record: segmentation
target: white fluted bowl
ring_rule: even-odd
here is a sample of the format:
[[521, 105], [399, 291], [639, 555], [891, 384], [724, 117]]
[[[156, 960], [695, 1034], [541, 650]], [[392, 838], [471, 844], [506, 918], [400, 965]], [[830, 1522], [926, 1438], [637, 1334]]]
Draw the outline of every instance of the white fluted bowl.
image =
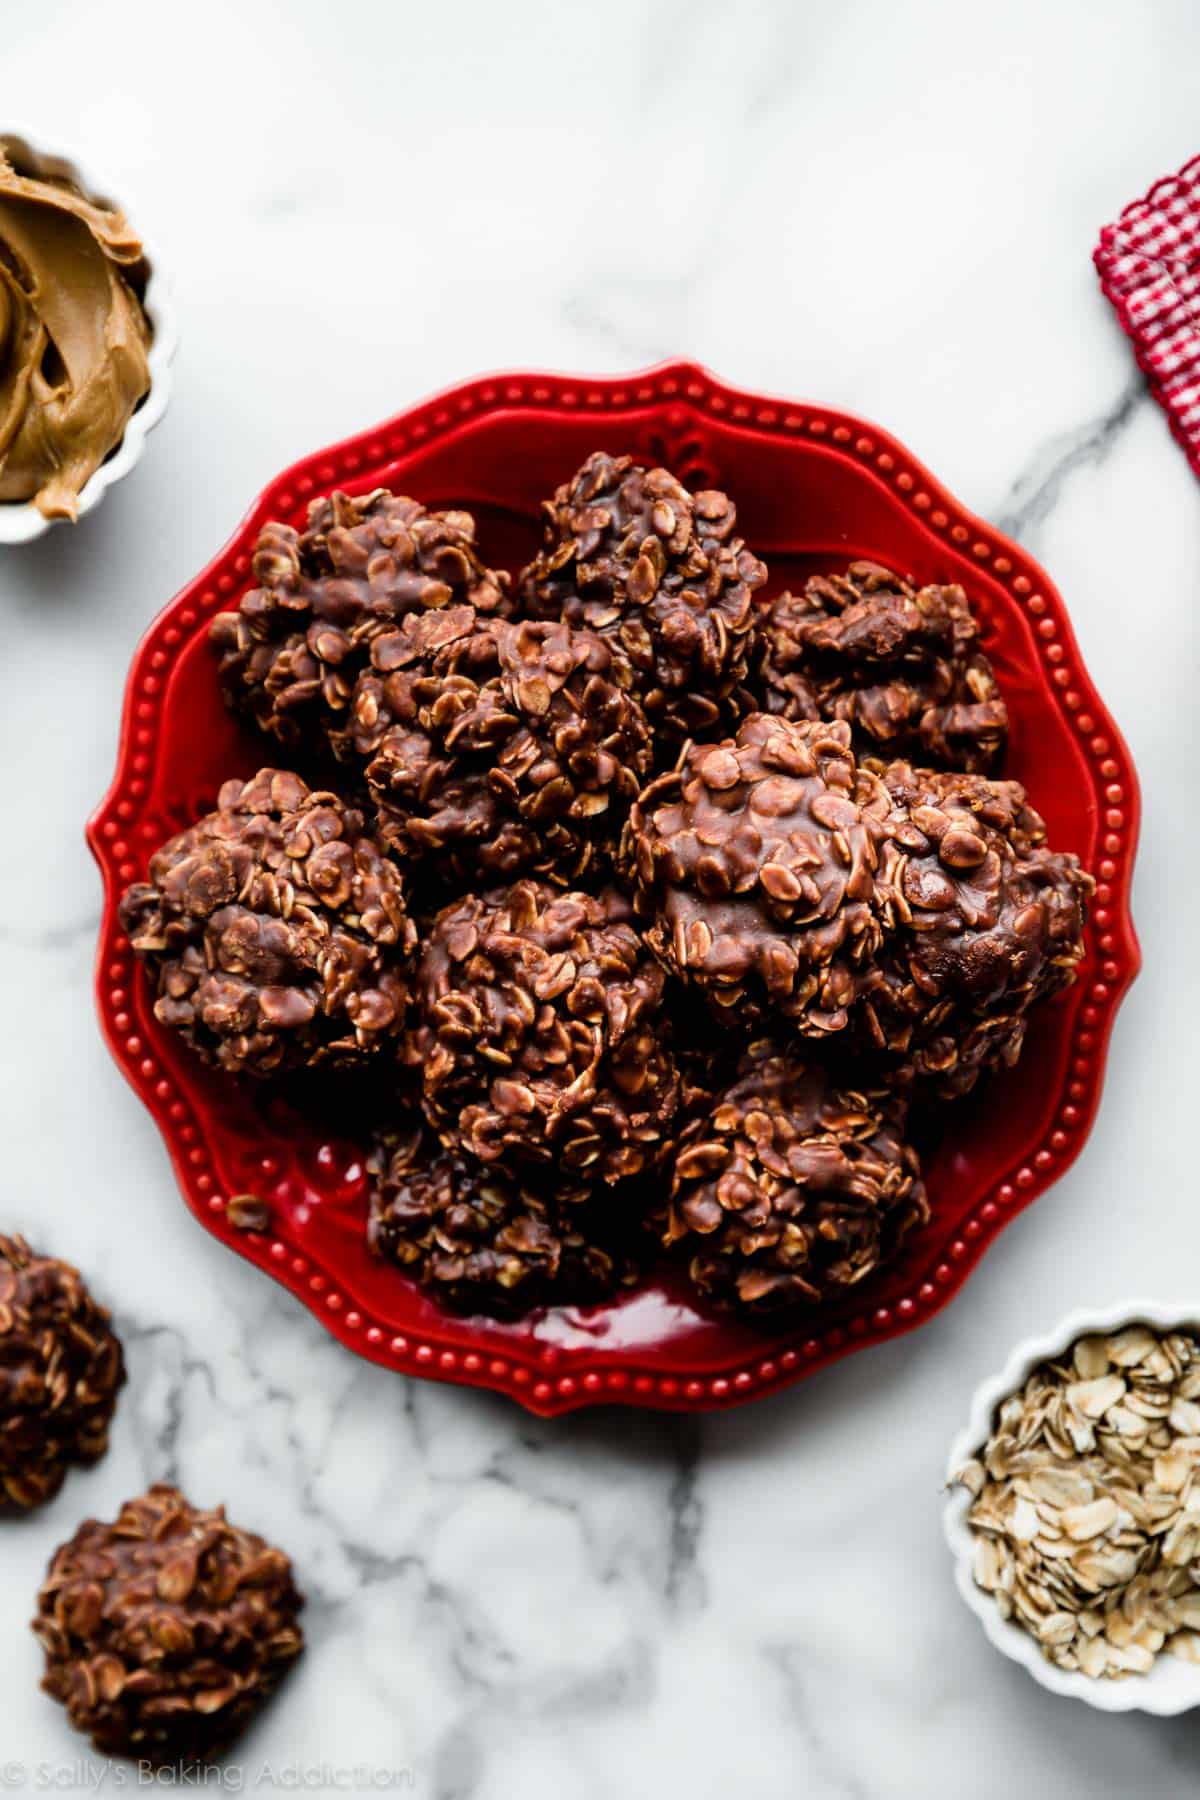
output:
[[[1165, 1653], [1158, 1655], [1149, 1674], [1129, 1674], [1120, 1679], [1088, 1677], [1081, 1672], [1063, 1670], [1046, 1659], [1035, 1639], [1017, 1623], [1003, 1618], [992, 1595], [976, 1585], [973, 1573], [975, 1540], [966, 1520], [973, 1499], [967, 1488], [951, 1486], [944, 1511], [944, 1532], [955, 1561], [955, 1581], [960, 1595], [996, 1649], [1024, 1668], [1043, 1687], [1109, 1713], [1140, 1711], [1166, 1717], [1200, 1706], [1200, 1667]], [[1186, 1306], [1136, 1300], [1100, 1310], [1074, 1310], [1049, 1333], [1017, 1344], [1001, 1372], [981, 1383], [973, 1395], [968, 1421], [950, 1449], [947, 1480], [980, 1450], [990, 1434], [996, 1409], [1005, 1398], [1021, 1388], [1038, 1364], [1060, 1357], [1079, 1336], [1114, 1332], [1139, 1322], [1161, 1332], [1180, 1328], [1200, 1335], [1200, 1310]]]
[[[141, 237], [149, 276], [142, 304], [154, 332], [148, 355], [150, 378], [149, 390], [127, 423], [121, 442], [82, 487], [77, 515], [81, 519], [96, 506], [105, 493], [141, 460], [148, 434], [164, 415], [171, 392], [171, 365], [179, 343], [169, 281], [157, 253], [141, 234], [141, 215], [123, 191], [114, 196]], [[33, 502], [0, 502], [0, 545], [29, 543], [54, 526], [70, 521], [46, 518]], [[0, 140], [15, 139], [36, 153], [65, 163], [87, 194], [108, 195], [107, 183], [99, 182], [73, 153], [57, 144], [44, 145], [38, 135], [0, 121]]]

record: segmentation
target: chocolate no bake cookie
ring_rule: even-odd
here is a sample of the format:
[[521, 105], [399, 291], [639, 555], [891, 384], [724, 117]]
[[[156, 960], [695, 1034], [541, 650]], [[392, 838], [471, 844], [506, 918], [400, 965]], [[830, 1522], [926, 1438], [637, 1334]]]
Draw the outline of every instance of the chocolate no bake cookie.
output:
[[800, 590], [781, 593], [770, 603], [761, 622], [757, 671], [751, 684], [766, 710], [794, 720], [843, 719], [850, 725], [858, 754], [884, 760], [906, 756], [934, 766], [985, 773], [997, 766], [1007, 741], [1009, 715], [990, 662], [980, 647], [980, 631], [961, 586], [916, 584], [877, 564], [859, 560], [840, 574], [813, 577]]
[[121, 903], [121, 922], [154, 984], [156, 1018], [180, 1034], [201, 1057], [231, 1072], [262, 1076], [298, 1066], [353, 1065], [397, 1041], [406, 1019], [409, 955], [416, 941], [399, 870], [368, 834], [362, 815], [332, 793], [311, 791], [296, 774], [263, 769], [249, 782], [226, 782], [214, 811], [165, 844], [150, 860], [149, 879], [128, 889]]
[[124, 1505], [113, 1523], [87, 1520], [55, 1554], [40, 1591], [33, 1628], [45, 1652], [44, 1690], [65, 1706], [72, 1725], [89, 1737], [96, 1750], [160, 1766], [190, 1764], [226, 1748], [254, 1717], [304, 1648], [298, 1617], [302, 1604], [288, 1558], [260, 1537], [228, 1523], [223, 1509], [197, 1510], [172, 1486], [158, 1485]]

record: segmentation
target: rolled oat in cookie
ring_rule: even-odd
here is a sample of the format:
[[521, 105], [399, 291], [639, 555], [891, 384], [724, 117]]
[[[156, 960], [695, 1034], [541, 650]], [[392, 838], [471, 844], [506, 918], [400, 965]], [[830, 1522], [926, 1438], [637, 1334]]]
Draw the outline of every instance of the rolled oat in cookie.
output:
[[439, 912], [426, 939], [416, 978], [416, 1024], [406, 1054], [422, 1074], [424, 1110], [444, 1142], [485, 1162], [516, 1168], [529, 1163], [553, 1168], [560, 1183], [615, 1183], [643, 1173], [662, 1156], [679, 1100], [679, 1078], [669, 1044], [663, 972], [632, 926], [629, 904], [611, 888], [598, 895], [559, 891], [540, 882], [526, 881], [480, 896], [469, 895]]
[[399, 868], [380, 851], [360, 812], [332, 793], [313, 791], [295, 774], [264, 768], [251, 780], [224, 783], [216, 810], [163, 845], [150, 859], [149, 880], [129, 887], [120, 903], [120, 921], [153, 985], [155, 1015], [206, 1061], [235, 1073], [262, 1076], [300, 1067], [354, 1067], [386, 1047], [395, 1050], [405, 1019], [409, 990], [408, 962], [416, 940]]
[[109, 1426], [125, 1374], [122, 1348], [107, 1310], [96, 1303], [78, 1271], [63, 1261], [35, 1253], [21, 1236], [0, 1236], [0, 1508], [25, 1510], [42, 1505], [58, 1493], [70, 1465], [93, 1465], [107, 1451]]
[[227, 1748], [255, 1716], [304, 1648], [298, 1615], [304, 1603], [295, 1586], [289, 1559], [258, 1536], [228, 1523], [223, 1509], [196, 1509], [172, 1486], [158, 1485], [123, 1506], [115, 1522], [87, 1520], [55, 1554], [42, 1584], [33, 1629], [46, 1655], [43, 1688], [65, 1706], [69, 1720], [100, 1751], [160, 1767], [204, 1761]]
[[1008, 711], [989, 659], [980, 648], [980, 632], [962, 587], [955, 585], [920, 586], [877, 564], [859, 560], [839, 574], [812, 577], [801, 590], [780, 594], [768, 605], [760, 627], [758, 663], [749, 684], [766, 710], [794, 719], [842, 719], [851, 725], [858, 754], [882, 760], [908, 756], [922, 764], [988, 774], [1002, 758], [1008, 734]]
[[1012, 1066], [1018, 1060], [1032, 1008], [1072, 982], [1083, 956], [1087, 908], [1095, 884], [1074, 855], [1049, 850], [1044, 825], [1019, 783], [957, 773], [929, 771], [896, 761], [883, 772], [892, 808], [877, 882], [884, 937], [870, 978], [864, 983], [854, 1031], [866, 1049], [883, 1051], [899, 1079], [947, 1099], [967, 1093], [987, 1069]]
[[528, 1165], [511, 1172], [442, 1146], [419, 1118], [405, 1127], [392, 1128], [377, 1135], [368, 1164], [370, 1183], [369, 1247], [455, 1311], [513, 1318], [542, 1305], [591, 1304], [608, 1297], [637, 1272], [622, 1227], [635, 1221], [616, 1218], [607, 1196], [596, 1197], [587, 1186], [571, 1188]]
[[882, 925], [876, 877], [889, 801], [880, 779], [856, 764], [846, 723], [803, 722], [756, 714], [744, 720], [731, 740], [687, 746], [676, 767], [649, 784], [632, 809], [623, 852], [649, 943], [666, 967], [745, 1034], [775, 1019], [799, 1035], [821, 1037], [844, 1031], [881, 941]]
[[341, 492], [313, 500], [303, 532], [276, 520], [264, 525], [253, 556], [254, 585], [235, 609], [216, 616], [210, 634], [228, 704], [286, 747], [311, 746], [344, 723], [357, 677], [368, 665], [373, 638], [409, 615], [466, 603], [486, 617], [509, 610], [509, 577], [485, 567], [476, 551], [474, 518], [464, 511], [430, 512], [420, 502], [379, 489], [360, 499]]
[[693, 1119], [681, 1136], [672, 1165], [666, 1244], [684, 1256], [690, 1278], [705, 1299], [750, 1314], [788, 1313], [835, 1299], [893, 1260], [911, 1231], [930, 1216], [916, 1151], [904, 1139], [905, 1107], [890, 1094], [840, 1086], [823, 1071], [766, 1041], [751, 1047], [736, 1079]]
[[544, 548], [518, 578], [518, 605], [529, 615], [587, 627], [617, 643], [635, 670], [635, 689], [656, 731], [676, 743], [690, 736], [708, 736], [732, 723], [747, 708], [740, 689], [748, 670], [757, 616], [755, 597], [768, 572], [736, 534], [736, 509], [730, 497], [716, 489], [690, 493], [667, 469], [638, 466], [632, 459], [595, 452], [545, 506]]
[[409, 617], [373, 641], [370, 668], [357, 681], [344, 729], [332, 738], [340, 757], [362, 765], [376, 812], [379, 840], [405, 864], [421, 862], [442, 887], [504, 881], [529, 872], [572, 886], [585, 874], [603, 881], [633, 799], [651, 769], [652, 737], [643, 710], [632, 692], [632, 672], [619, 650], [592, 631], [559, 623], [497, 620], [464, 605]]

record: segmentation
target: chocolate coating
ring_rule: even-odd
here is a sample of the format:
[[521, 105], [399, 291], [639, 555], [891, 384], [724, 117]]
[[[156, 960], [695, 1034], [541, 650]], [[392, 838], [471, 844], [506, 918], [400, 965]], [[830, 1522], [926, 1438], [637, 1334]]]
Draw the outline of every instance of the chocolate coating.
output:
[[368, 788], [377, 805], [380, 839], [405, 862], [425, 859], [439, 881], [505, 880], [530, 871], [567, 883], [606, 867], [637, 789], [651, 768], [651, 735], [641, 707], [629, 691], [630, 671], [622, 656], [595, 633], [558, 623], [510, 622], [482, 617], [468, 605], [410, 616], [372, 641], [371, 666], [356, 685], [345, 730], [333, 739], [340, 757], [365, 765]]
[[292, 1068], [325, 1064], [352, 1066], [400, 1038], [408, 995], [407, 961], [417, 938], [406, 909], [402, 876], [365, 831], [362, 815], [331, 793], [313, 791], [295, 774], [263, 769], [250, 782], [228, 781], [221, 790], [217, 810], [166, 843], [150, 860], [149, 881], [130, 886], [121, 903], [120, 920], [154, 985], [156, 1018], [180, 1033], [201, 1057], [230, 1071], [262, 1076]]
[[646, 951], [630, 921], [628, 904], [611, 889], [599, 896], [559, 892], [542, 883], [525, 880], [504, 891], [464, 898], [439, 912], [425, 942], [416, 977], [417, 1023], [408, 1054], [422, 1072], [424, 1111], [443, 1139], [485, 1162], [517, 1167], [530, 1162], [554, 1168], [561, 1182], [613, 1183], [638, 1174], [659, 1156], [678, 1102], [679, 1081], [667, 1040], [663, 971]]
[[112, 1328], [110, 1313], [96, 1304], [78, 1271], [62, 1261], [36, 1254], [21, 1237], [0, 1236], [0, 1507], [26, 1509], [42, 1505], [59, 1492], [70, 1464], [91, 1465], [107, 1451], [109, 1426], [125, 1375], [122, 1347]]
[[223, 1509], [197, 1510], [174, 1487], [159, 1485], [124, 1505], [115, 1523], [87, 1520], [55, 1554], [41, 1589], [33, 1628], [45, 1652], [44, 1690], [65, 1706], [72, 1726], [89, 1736], [96, 1750], [162, 1766], [205, 1759], [228, 1746], [249, 1723], [304, 1648], [297, 1617], [303, 1603], [295, 1587], [289, 1559], [262, 1539], [227, 1523]]
[[373, 1251], [422, 1284], [441, 1303], [457, 1311], [513, 1317], [545, 1304], [591, 1303], [610, 1295], [633, 1266], [619, 1251], [605, 1206], [591, 1202], [589, 1191], [532, 1181], [530, 1169], [510, 1173], [440, 1145], [419, 1123], [378, 1136], [368, 1165], [371, 1183], [368, 1241]]
[[916, 1153], [903, 1139], [903, 1110], [886, 1095], [835, 1087], [824, 1072], [762, 1043], [748, 1055], [739, 1078], [718, 1097], [709, 1117], [695, 1119], [683, 1136], [674, 1161], [666, 1242], [686, 1257], [690, 1278], [709, 1302], [753, 1314], [781, 1312], [831, 1301], [892, 1260], [909, 1232], [930, 1216]]
[[631, 811], [624, 858], [634, 880], [639, 913], [648, 920], [647, 940], [669, 970], [701, 991], [712, 1006], [748, 1031], [762, 1019], [781, 1018], [802, 1035], [823, 1036], [843, 1029], [881, 938], [875, 875], [889, 800], [880, 781], [855, 763], [845, 722], [794, 722], [757, 713], [743, 722], [733, 740], [688, 747], [676, 768], [651, 782]]
[[762, 621], [756, 686], [765, 709], [792, 719], [843, 719], [851, 725], [858, 754], [886, 759], [911, 756], [923, 763], [978, 772], [994, 769], [1004, 751], [1008, 729], [1008, 712], [990, 663], [979, 644], [979, 630], [961, 586], [950, 585], [920, 587], [874, 562], [858, 561], [841, 574], [813, 577], [800, 592], [785, 592], [771, 602]]
[[342, 728], [358, 676], [368, 666], [373, 638], [408, 615], [468, 603], [482, 615], [500, 614], [509, 607], [509, 577], [484, 567], [475, 548], [475, 521], [467, 511], [429, 512], [420, 502], [379, 489], [359, 499], [340, 492], [312, 501], [303, 533], [274, 520], [263, 527], [254, 555], [255, 587], [243, 597], [236, 611], [219, 614], [211, 627], [211, 644], [220, 661], [220, 681], [230, 705], [285, 746], [318, 745], [324, 732]]
[[1045, 845], [1045, 826], [1019, 784], [894, 764], [885, 777], [895, 805], [880, 881], [886, 941], [860, 1009], [864, 1042], [897, 1055], [908, 1075], [949, 1097], [969, 1091], [985, 1068], [1012, 1065], [1020, 1054], [1031, 1007], [1071, 982], [1084, 951], [1087, 903], [1095, 884], [1073, 855], [1051, 852]]
[[655, 729], [670, 738], [707, 735], [732, 722], [743, 708], [738, 691], [746, 675], [755, 620], [754, 593], [766, 580], [766, 569], [736, 534], [736, 509], [728, 496], [713, 489], [690, 495], [669, 471], [596, 452], [545, 506], [544, 548], [519, 577], [520, 604], [531, 617], [558, 618], [615, 639], [633, 667], [638, 694]]

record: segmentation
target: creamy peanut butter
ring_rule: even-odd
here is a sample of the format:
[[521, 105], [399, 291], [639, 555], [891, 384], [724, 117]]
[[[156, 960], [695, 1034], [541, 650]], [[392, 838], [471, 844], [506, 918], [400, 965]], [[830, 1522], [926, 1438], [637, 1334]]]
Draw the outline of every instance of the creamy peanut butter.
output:
[[46, 517], [76, 518], [81, 488], [121, 439], [130, 416], [150, 385], [148, 362], [150, 329], [137, 292], [142, 266], [143, 248], [120, 210], [85, 196], [62, 163], [36, 156], [20, 140], [0, 138], [0, 502], [33, 501]]

